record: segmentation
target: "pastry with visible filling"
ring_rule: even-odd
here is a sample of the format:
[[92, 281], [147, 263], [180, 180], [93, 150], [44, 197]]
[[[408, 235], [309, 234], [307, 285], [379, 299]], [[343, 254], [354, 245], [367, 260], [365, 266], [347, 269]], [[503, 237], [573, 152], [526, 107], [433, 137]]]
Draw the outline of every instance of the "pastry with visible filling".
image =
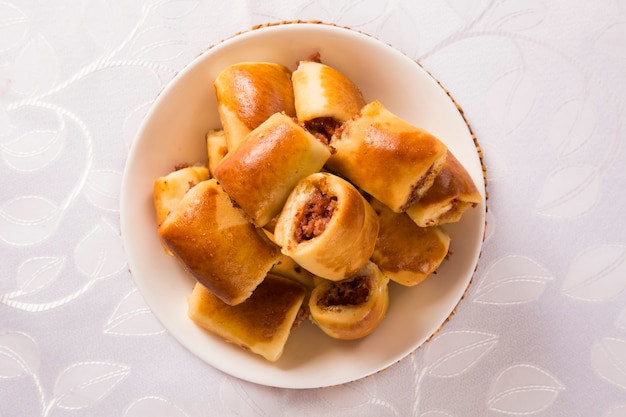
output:
[[309, 130], [330, 138], [336, 129], [343, 123], [359, 112], [365, 104], [364, 98], [359, 88], [346, 76], [336, 69], [321, 62], [318, 53], [306, 60], [300, 61], [292, 76], [296, 115], [299, 122], [303, 123]]
[[435, 179], [432, 185], [422, 198], [409, 206], [406, 212], [418, 226], [426, 227], [456, 222], [460, 220], [465, 211], [481, 203], [482, 198], [475, 184], [467, 171], [454, 155], [449, 151], [445, 162], [441, 171]]
[[257, 127], [273, 114], [277, 112], [284, 112], [290, 116], [295, 116], [294, 97], [290, 70], [281, 64], [266, 62], [243, 62], [227, 66], [215, 79], [214, 84], [220, 120], [224, 130], [229, 151], [234, 150], [247, 134]]
[[374, 101], [362, 108], [360, 112], [336, 131], [331, 140], [331, 145], [336, 151], [329, 159], [326, 165], [328, 169], [348, 179], [354, 184], [385, 204], [395, 212], [403, 212], [415, 201], [422, 197], [431, 185], [441, 169], [446, 158], [447, 146], [439, 139], [422, 129], [411, 124], [389, 111], [378, 101]]
[[235, 305], [244, 301], [263, 280], [270, 269], [280, 258], [280, 250], [265, 234], [262, 230], [255, 227], [242, 210], [236, 207], [214, 178], [198, 184], [190, 189], [177, 206], [166, 218], [158, 229], [158, 235], [167, 248], [172, 252], [186, 270], [226, 304]]
[[279, 213], [289, 194], [299, 181], [312, 173], [319, 171], [330, 156], [330, 148], [318, 140], [290, 117], [283, 113], [275, 113], [247, 136], [236, 149], [230, 151], [215, 170], [214, 175], [228, 194], [253, 220], [258, 227], [263, 227]]
[[389, 302], [388, 287], [388, 279], [375, 264], [369, 262], [353, 275], [340, 281], [322, 281], [313, 289], [309, 301], [309, 309], [312, 320], [328, 335], [334, 338], [344, 340], [352, 340], [364, 337], [370, 334], [379, 326], [387, 311]]
[[306, 316], [303, 306], [303, 302], [305, 295], [305, 288], [299, 284], [285, 278], [269, 274], [246, 301], [234, 306], [228, 305], [199, 283], [195, 285], [191, 294], [188, 298], [188, 315], [193, 322], [228, 341], [263, 357], [268, 361], [275, 362], [281, 357], [286, 343], [291, 333]]
[[419, 226], [405, 213], [396, 213], [377, 200], [373, 200], [369, 202], [378, 214], [380, 227], [375, 249], [371, 259], [390, 280], [405, 286], [415, 286], [431, 275], [440, 265], [447, 256], [450, 243], [450, 237], [444, 229], [439, 227], [424, 228]]
[[299, 182], [290, 195], [276, 223], [274, 237], [281, 247], [281, 251], [313, 274], [329, 280], [341, 280], [355, 273], [368, 261], [374, 249], [379, 228], [377, 215], [370, 205], [354, 186], [344, 179], [329, 173], [320, 172], [312, 174]]

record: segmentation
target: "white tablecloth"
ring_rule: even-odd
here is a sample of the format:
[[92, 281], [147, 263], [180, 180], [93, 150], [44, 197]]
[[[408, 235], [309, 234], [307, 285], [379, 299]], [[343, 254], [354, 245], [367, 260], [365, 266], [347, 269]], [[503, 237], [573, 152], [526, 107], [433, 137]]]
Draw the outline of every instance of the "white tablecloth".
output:
[[[626, 47], [626, 2], [619, 0], [418, 0], [322, 0], [288, 1], [110, 0], [49, 2], [0, 0], [0, 360], [0, 416], [319, 416], [328, 415], [448, 417], [525, 415], [625, 417], [626, 413], [626, 155], [625, 147]], [[126, 262], [119, 226], [119, 194], [125, 161], [136, 131], [152, 100], [182, 67], [212, 44], [258, 23], [312, 18], [368, 32], [421, 62], [450, 92], [463, 109], [483, 151], [488, 179], [487, 235], [473, 283], [454, 316], [434, 338], [398, 364], [370, 377], [336, 387], [307, 390], [276, 389], [244, 382], [215, 370], [184, 349], [156, 320], [138, 292]]]

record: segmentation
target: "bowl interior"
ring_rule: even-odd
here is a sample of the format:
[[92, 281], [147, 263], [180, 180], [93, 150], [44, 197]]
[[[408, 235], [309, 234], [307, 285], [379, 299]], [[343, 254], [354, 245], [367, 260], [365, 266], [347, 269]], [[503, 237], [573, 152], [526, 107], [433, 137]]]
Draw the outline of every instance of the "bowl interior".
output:
[[452, 100], [434, 79], [417, 64], [397, 50], [367, 35], [348, 29], [324, 24], [294, 23], [267, 26], [239, 34], [208, 49], [181, 71], [156, 99], [133, 143], [124, 174], [121, 197], [121, 219], [122, 235], [130, 268], [139, 289], [156, 316], [179, 342], [209, 364], [231, 375], [264, 385], [294, 388], [308, 388], [335, 385], [364, 377], [385, 368], [401, 359], [427, 340], [450, 316], [469, 285], [480, 253], [485, 223], [485, 204], [466, 213], [461, 222], [448, 227], [452, 240], [453, 256], [440, 267], [437, 274], [416, 287], [406, 288], [391, 284], [389, 311], [381, 326], [371, 335], [361, 340], [349, 342], [332, 340], [311, 324], [306, 322], [292, 334], [279, 361], [273, 364], [227, 343], [194, 325], [186, 316], [186, 300], [195, 282], [175, 260], [164, 253], [158, 240], [152, 198], [152, 187], [155, 179], [170, 172], [176, 164], [183, 162], [206, 162], [205, 133], [220, 126], [212, 81], [225, 66], [244, 61], [264, 61], [281, 63], [294, 70], [298, 61], [319, 51], [323, 62], [343, 72], [360, 87], [367, 101], [378, 99], [394, 113], [438, 136], [467, 168], [484, 197], [485, 192], [480, 159], [468, 127]]

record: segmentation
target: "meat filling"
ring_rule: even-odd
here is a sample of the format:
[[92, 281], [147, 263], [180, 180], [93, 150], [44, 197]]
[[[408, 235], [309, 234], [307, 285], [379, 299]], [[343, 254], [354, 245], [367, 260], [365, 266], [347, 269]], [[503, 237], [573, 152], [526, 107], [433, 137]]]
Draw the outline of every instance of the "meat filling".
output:
[[341, 125], [341, 123], [335, 119], [331, 117], [320, 117], [305, 122], [304, 124], [306, 129], [320, 139], [322, 136], [325, 140], [321, 142], [328, 144], [333, 135], [336, 131]]
[[334, 283], [324, 297], [317, 301], [319, 306], [326, 307], [344, 305], [359, 305], [365, 303], [368, 299], [372, 285], [372, 278], [367, 276], [358, 276], [356, 277], [340, 281]]
[[330, 220], [337, 205], [337, 197], [324, 194], [321, 190], [316, 189], [311, 195], [307, 203], [299, 214], [298, 224], [295, 230], [295, 239], [298, 244], [304, 240], [310, 240], [318, 236], [323, 233], [327, 225]]

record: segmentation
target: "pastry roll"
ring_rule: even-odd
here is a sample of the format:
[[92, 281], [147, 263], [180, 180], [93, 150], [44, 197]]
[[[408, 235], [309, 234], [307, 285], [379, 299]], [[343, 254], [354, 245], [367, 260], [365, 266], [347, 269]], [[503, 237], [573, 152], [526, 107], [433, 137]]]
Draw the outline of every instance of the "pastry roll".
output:
[[312, 320], [328, 335], [336, 339], [349, 340], [361, 338], [373, 332], [382, 321], [387, 311], [389, 302], [388, 287], [388, 278], [384, 276], [375, 264], [369, 262], [352, 276], [340, 281], [335, 282], [326, 280], [314, 288], [309, 299], [309, 309]]
[[175, 170], [166, 175], [156, 179], [153, 186], [153, 199], [156, 215], [157, 226], [161, 224], [165, 218], [179, 203], [188, 190], [196, 184], [209, 178], [209, 172], [207, 168], [199, 164], [191, 166], [185, 164], [175, 167]]
[[330, 155], [330, 149], [284, 113], [275, 113], [247, 136], [240, 146], [229, 152], [216, 169], [214, 175], [228, 194], [253, 220], [258, 227], [262, 227], [272, 220], [280, 211], [290, 192], [302, 178], [321, 169]]
[[443, 166], [447, 152], [447, 146], [433, 135], [405, 121], [388, 110], [378, 100], [368, 104], [353, 118], [345, 123], [331, 139], [331, 146], [337, 150], [328, 160], [327, 167], [350, 181], [397, 212], [402, 212], [413, 202], [419, 199], [428, 189]]
[[259, 355], [272, 362], [277, 361], [282, 354], [286, 343], [291, 332], [305, 316], [301, 311], [306, 289], [297, 283], [281, 277], [269, 274], [246, 301], [235, 306], [228, 305], [200, 284], [196, 283], [191, 294], [188, 299], [188, 315], [194, 323], [218, 335], [227, 341]]
[[312, 174], [299, 182], [290, 195], [276, 223], [274, 234], [275, 239], [281, 247], [282, 253], [290, 257], [297, 263], [315, 275], [331, 280], [340, 280], [350, 276], [360, 269], [369, 259], [374, 249], [378, 232], [378, 218], [371, 206], [353, 185], [338, 176], [322, 172]]
[[419, 226], [424, 227], [449, 223], [459, 221], [465, 211], [481, 202], [482, 198], [477, 188], [469, 174], [463, 166], [452, 153], [448, 152], [447, 158], [439, 175], [434, 180], [433, 184], [423, 197], [411, 205], [406, 212]]
[[422, 228], [415, 224], [407, 214], [394, 212], [385, 205], [376, 200], [369, 202], [378, 214], [380, 227], [375, 249], [371, 259], [390, 280], [405, 286], [414, 286], [420, 283], [436, 270], [447, 256], [450, 243], [450, 237], [443, 228], [437, 227]]
[[223, 130], [210, 130], [206, 136], [206, 144], [208, 164], [209, 173], [213, 176], [217, 166], [226, 155], [228, 151], [225, 135]]
[[232, 151], [245, 136], [276, 112], [284, 112], [288, 115], [295, 116], [294, 98], [290, 70], [284, 66], [276, 63], [260, 62], [243, 62], [226, 67], [218, 76], [214, 82], [220, 120], [225, 132], [228, 148]]
[[298, 120], [311, 130], [319, 132], [330, 137], [336, 128], [356, 114], [366, 104], [360, 89], [347, 77], [339, 71], [318, 61], [319, 56], [315, 56], [313, 59], [301, 61], [292, 76], [296, 115]]
[[270, 270], [270, 273], [294, 280], [309, 289], [311, 289], [315, 286], [314, 282], [315, 276], [311, 273], [299, 265], [292, 259], [283, 254]]
[[241, 209], [234, 207], [230, 199], [214, 178], [195, 185], [157, 229], [161, 240], [196, 279], [227, 304], [236, 305], [248, 298], [280, 256], [280, 249], [269, 240], [262, 230], [255, 228]]

